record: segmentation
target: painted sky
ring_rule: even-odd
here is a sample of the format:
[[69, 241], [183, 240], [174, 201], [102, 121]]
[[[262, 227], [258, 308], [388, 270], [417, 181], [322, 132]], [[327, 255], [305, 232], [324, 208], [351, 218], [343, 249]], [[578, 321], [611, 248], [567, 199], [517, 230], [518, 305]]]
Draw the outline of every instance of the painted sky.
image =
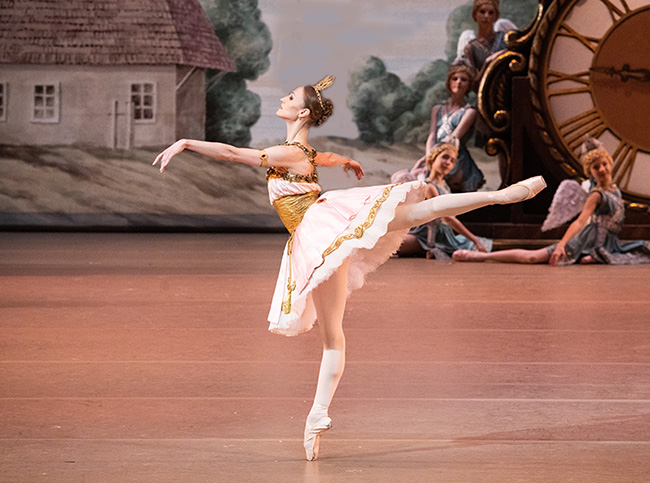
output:
[[443, 58], [447, 38], [445, 29], [448, 16], [456, 7], [469, 2], [462, 0], [258, 0], [263, 20], [271, 30], [274, 46], [270, 56], [271, 68], [255, 82], [249, 83], [249, 88], [262, 96], [262, 117], [252, 129], [254, 147], [275, 140], [283, 135], [284, 124], [274, 116], [280, 98], [296, 86], [315, 83], [328, 74], [336, 76], [337, 81], [326, 93], [335, 103], [335, 115], [316, 131], [313, 135], [334, 135], [355, 138], [358, 133], [346, 105], [348, 73], [364, 58], [373, 55], [383, 59], [389, 71], [396, 73], [404, 80], [408, 80], [431, 61]]

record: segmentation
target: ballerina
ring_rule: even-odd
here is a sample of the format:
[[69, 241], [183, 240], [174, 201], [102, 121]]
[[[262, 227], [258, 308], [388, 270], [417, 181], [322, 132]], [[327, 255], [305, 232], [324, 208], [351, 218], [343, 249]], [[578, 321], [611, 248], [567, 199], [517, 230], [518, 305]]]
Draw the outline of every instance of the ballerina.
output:
[[408, 229], [439, 217], [456, 215], [488, 205], [512, 203], [533, 197], [546, 186], [542, 177], [532, 178], [496, 192], [450, 194], [424, 200], [425, 184], [420, 181], [393, 185], [362, 187], [321, 193], [316, 171], [317, 166], [341, 166], [347, 171], [352, 170], [359, 180], [363, 175], [363, 169], [358, 162], [334, 153], [317, 153], [307, 141], [310, 127], [320, 125], [332, 115], [333, 103], [321, 94], [335, 79], [328, 76], [317, 84], [298, 87], [282, 99], [276, 115], [285, 121], [287, 135], [285, 144], [262, 149], [240, 148], [221, 143], [182, 139], [174, 143], [158, 155], [153, 163], [163, 171], [173, 157], [187, 148], [212, 158], [266, 168], [270, 200], [290, 234], [282, 259], [278, 278], [268, 318], [270, 331], [289, 336], [311, 330], [317, 318], [323, 345], [322, 357], [314, 401], [306, 421], [303, 441], [307, 460], [315, 460], [318, 456], [320, 435], [332, 427], [328, 410], [344, 369], [345, 361], [345, 338], [343, 330], [343, 316], [348, 294], [363, 285], [365, 276], [387, 260], [398, 248]]

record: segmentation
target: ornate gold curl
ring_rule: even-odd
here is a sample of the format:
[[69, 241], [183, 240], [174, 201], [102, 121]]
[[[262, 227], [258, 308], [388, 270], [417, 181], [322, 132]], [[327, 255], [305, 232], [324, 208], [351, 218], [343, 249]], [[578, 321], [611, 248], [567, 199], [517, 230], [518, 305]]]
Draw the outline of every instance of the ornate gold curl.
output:
[[[330, 87], [334, 83], [335, 77], [328, 75], [316, 84], [312, 86], [314, 89], [317, 95], [321, 109], [322, 109], [323, 113], [325, 112], [325, 109], [321, 94], [321, 91]], [[324, 115], [321, 119], [323, 121], [328, 117]]]
[[316, 91], [318, 93], [323, 90], [330, 87], [334, 82], [335, 78], [335, 77], [331, 76], [328, 75], [316, 84], [312, 86]]

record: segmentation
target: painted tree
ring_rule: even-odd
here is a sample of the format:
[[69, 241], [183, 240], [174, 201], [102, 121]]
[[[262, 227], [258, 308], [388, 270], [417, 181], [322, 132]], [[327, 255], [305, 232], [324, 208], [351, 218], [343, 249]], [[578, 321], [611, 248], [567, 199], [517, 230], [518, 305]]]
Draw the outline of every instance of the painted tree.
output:
[[[382, 60], [376, 57], [372, 57], [363, 61], [352, 73], [348, 86], [348, 102], [360, 134], [360, 139], [370, 143], [379, 142], [421, 144], [425, 142], [429, 132], [431, 111], [434, 105], [441, 103], [449, 97], [445, 85], [449, 66], [456, 56], [458, 38], [463, 31], [477, 28], [471, 16], [473, 1], [458, 7], [453, 11], [447, 21], [447, 60], [435, 60], [420, 70], [410, 85], [404, 84], [396, 74], [388, 72]], [[501, 17], [509, 19], [521, 28], [527, 26], [533, 18], [537, 9], [538, 0], [501, 0]]]
[[216, 34], [237, 66], [236, 72], [224, 74], [218, 71], [207, 70], [207, 90], [206, 139], [225, 142], [241, 146], [249, 146], [252, 137], [249, 129], [257, 122], [261, 114], [261, 101], [259, 96], [251, 91], [247, 90], [246, 81], [256, 79], [270, 67], [269, 54], [273, 46], [270, 31], [261, 19], [261, 13], [258, 6], [258, 0], [199, 0], [212, 23]]
[[387, 71], [384, 63], [378, 57], [369, 57], [356, 69], [351, 73], [348, 85], [348, 102], [359, 131], [361, 139], [369, 143], [382, 142], [393, 143], [399, 116], [413, 109], [417, 101], [416, 97], [411, 89], [402, 83], [398, 76]]

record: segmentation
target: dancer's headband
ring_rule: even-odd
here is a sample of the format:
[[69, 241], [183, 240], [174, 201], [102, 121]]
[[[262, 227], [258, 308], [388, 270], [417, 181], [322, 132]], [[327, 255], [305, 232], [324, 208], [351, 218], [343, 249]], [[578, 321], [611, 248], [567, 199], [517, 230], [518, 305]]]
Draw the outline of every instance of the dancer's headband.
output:
[[317, 95], [321, 108], [325, 113], [325, 108], [322, 100], [321, 91], [331, 86], [335, 79], [333, 76], [327, 76], [316, 84], [312, 86], [314, 89]]

